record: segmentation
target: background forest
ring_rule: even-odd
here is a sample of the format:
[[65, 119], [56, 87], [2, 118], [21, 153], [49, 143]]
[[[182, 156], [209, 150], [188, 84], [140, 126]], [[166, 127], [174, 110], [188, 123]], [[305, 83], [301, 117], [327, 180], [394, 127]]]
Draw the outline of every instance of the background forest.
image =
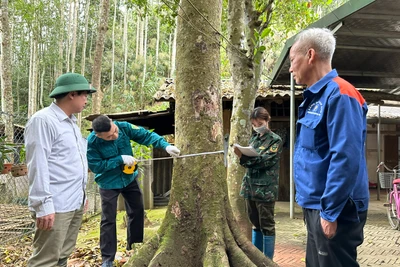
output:
[[[82, 73], [90, 82], [92, 78], [96, 41], [100, 34], [104, 34], [104, 46], [101, 62], [101, 72], [100, 111], [90, 107], [83, 112], [83, 116], [96, 112], [109, 113], [130, 111], [142, 109], [158, 110], [166, 108], [165, 104], [155, 104], [151, 98], [166, 78], [173, 78], [175, 69], [176, 29], [175, 24], [179, 5], [178, 1], [162, 0], [87, 0], [83, 1], [73, 0], [49, 0], [37, 1], [17, 0], [15, 1], [3, 1], [2, 14], [8, 13], [8, 22], [2, 17], [2, 40], [9, 38], [9, 47], [4, 47], [7, 43], [3, 42], [2, 60], [10, 54], [9, 64], [3, 64], [3, 73], [9, 71], [11, 75], [11, 89], [7, 85], [2, 74], [2, 110], [4, 113], [21, 114], [27, 119], [36, 111], [48, 105], [53, 100], [47, 97], [54, 86], [55, 80], [61, 73], [68, 72]], [[300, 29], [346, 1], [286, 1], [276, 1], [269, 28], [260, 37], [264, 44], [261, 48], [265, 56], [265, 61], [261, 79], [266, 80], [285, 40]], [[231, 77], [226, 49], [229, 44], [228, 38], [222, 38], [221, 53], [221, 79], [227, 79]], [[227, 37], [227, 1], [224, 1], [222, 28], [222, 35]], [[108, 18], [102, 18], [101, 7], [108, 6]], [[101, 18], [106, 20], [106, 29], [101, 29]]]

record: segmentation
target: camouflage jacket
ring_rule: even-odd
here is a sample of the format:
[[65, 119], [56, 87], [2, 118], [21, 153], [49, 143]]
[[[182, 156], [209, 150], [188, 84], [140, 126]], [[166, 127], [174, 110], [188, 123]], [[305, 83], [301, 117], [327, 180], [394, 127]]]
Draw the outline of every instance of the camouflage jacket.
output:
[[280, 137], [271, 131], [269, 131], [262, 136], [256, 133], [252, 136], [249, 143], [260, 155], [256, 157], [250, 157], [242, 155], [240, 159], [240, 163], [242, 166], [247, 168], [246, 173], [243, 179], [241, 187], [240, 195], [247, 199], [254, 201], [269, 202], [277, 201], [278, 192], [279, 174], [280, 156], [282, 149], [282, 141]]

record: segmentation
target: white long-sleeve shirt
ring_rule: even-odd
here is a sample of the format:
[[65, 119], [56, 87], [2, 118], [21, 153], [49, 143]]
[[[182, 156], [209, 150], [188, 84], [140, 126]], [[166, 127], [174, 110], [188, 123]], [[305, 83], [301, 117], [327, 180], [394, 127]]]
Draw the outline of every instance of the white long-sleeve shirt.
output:
[[40, 217], [57, 212], [62, 213], [79, 209], [83, 204], [87, 179], [87, 159], [86, 155], [87, 143], [76, 124], [76, 118], [73, 114], [70, 118], [53, 102], [50, 106], [43, 109], [34, 114], [27, 123], [25, 131], [25, 142], [29, 184], [29, 208], [36, 212], [36, 216]]

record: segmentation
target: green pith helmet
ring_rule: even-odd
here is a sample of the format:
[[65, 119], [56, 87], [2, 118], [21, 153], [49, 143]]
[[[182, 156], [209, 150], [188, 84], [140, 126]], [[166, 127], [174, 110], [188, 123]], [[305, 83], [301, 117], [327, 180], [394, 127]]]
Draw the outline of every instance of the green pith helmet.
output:
[[65, 73], [57, 78], [55, 86], [55, 89], [50, 93], [49, 97], [54, 97], [57, 95], [70, 92], [77, 91], [88, 91], [88, 93], [92, 93], [96, 92], [96, 89], [92, 87], [91, 86], [88, 82], [85, 77], [79, 74], [75, 73]]

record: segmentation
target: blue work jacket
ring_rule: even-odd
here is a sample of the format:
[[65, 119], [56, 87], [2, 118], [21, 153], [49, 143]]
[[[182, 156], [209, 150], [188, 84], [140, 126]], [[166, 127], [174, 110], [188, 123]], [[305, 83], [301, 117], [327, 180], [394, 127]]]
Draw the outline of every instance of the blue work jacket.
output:
[[93, 131], [88, 137], [88, 147], [87, 156], [89, 169], [95, 174], [95, 182], [103, 189], [120, 189], [125, 187], [131, 183], [138, 175], [137, 169], [133, 174], [126, 174], [122, 172], [124, 163], [121, 155], [133, 155], [131, 144], [131, 140], [137, 143], [148, 146], [153, 144], [153, 147], [165, 149], [170, 144], [162, 137], [155, 133], [127, 122], [123, 122], [113, 121], [119, 130], [118, 138], [116, 140], [108, 141], [97, 137]]
[[338, 218], [351, 221], [358, 221], [358, 212], [367, 210], [369, 198], [368, 179], [365, 156], [366, 124], [367, 104], [359, 92], [349, 83], [338, 76], [337, 71], [333, 70], [316, 83], [304, 91], [304, 100], [299, 107], [298, 119], [296, 127], [297, 137], [295, 146], [294, 163], [296, 194], [296, 200], [301, 207], [320, 210], [322, 218], [331, 222], [336, 221]]

